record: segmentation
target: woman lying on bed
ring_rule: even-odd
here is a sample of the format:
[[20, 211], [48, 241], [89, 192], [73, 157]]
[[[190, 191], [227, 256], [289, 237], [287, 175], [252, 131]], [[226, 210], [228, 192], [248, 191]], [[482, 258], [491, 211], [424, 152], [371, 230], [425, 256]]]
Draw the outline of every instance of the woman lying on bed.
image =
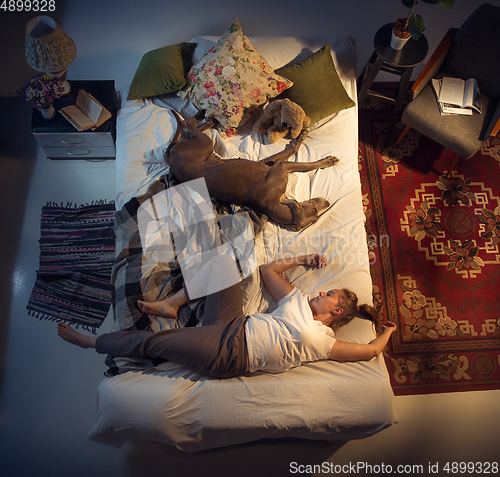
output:
[[[303, 363], [328, 359], [338, 361], [369, 360], [382, 352], [395, 328], [394, 323], [386, 323], [380, 327], [378, 313], [368, 305], [357, 306], [357, 296], [348, 290], [334, 289], [312, 298], [302, 293], [280, 275], [287, 270], [300, 265], [320, 268], [326, 265], [325, 259], [318, 253], [273, 261], [260, 267], [260, 271], [265, 284], [271, 294], [278, 302], [278, 307], [270, 314], [244, 315], [242, 297], [237, 266], [232, 257], [220, 255], [205, 265], [189, 284], [165, 300], [151, 303], [138, 301], [139, 308], [146, 314], [175, 317], [179, 308], [189, 301], [187, 289], [198, 286], [206, 290], [207, 283], [219, 290], [206, 296], [202, 326], [170, 329], [154, 333], [149, 331], [121, 331], [103, 334], [97, 337], [83, 335], [63, 323], [58, 323], [58, 333], [64, 340], [84, 348], [94, 348], [99, 353], [112, 355], [116, 357], [139, 357], [160, 358], [180, 364], [203, 375], [216, 378], [228, 378], [259, 370], [274, 373], [284, 372]], [[357, 311], [369, 317], [382, 332], [369, 345], [341, 341], [334, 339], [334, 330], [351, 321]]]

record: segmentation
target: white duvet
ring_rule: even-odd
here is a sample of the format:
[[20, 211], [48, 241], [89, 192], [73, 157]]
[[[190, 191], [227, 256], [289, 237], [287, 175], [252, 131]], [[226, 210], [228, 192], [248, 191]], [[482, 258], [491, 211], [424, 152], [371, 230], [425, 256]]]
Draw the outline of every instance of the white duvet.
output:
[[[90, 439], [118, 446], [128, 439], [161, 442], [191, 452], [272, 437], [297, 437], [338, 441], [361, 438], [371, 435], [394, 423], [393, 395], [383, 357], [366, 362], [352, 363], [320, 362], [305, 365], [277, 375], [262, 373], [226, 380], [209, 380], [169, 362], [160, 370], [130, 373], [104, 380], [98, 390], [98, 414], [89, 435]], [[296, 157], [295, 161], [315, 161], [329, 155], [336, 155], [341, 161], [333, 168], [307, 173], [290, 174], [287, 194], [301, 201], [320, 195], [330, 201], [331, 207], [317, 222], [299, 233], [287, 231], [268, 222], [261, 239], [256, 242], [258, 259], [263, 262], [290, 254], [320, 252], [327, 257], [328, 267], [307, 271], [302, 266], [289, 271], [286, 278], [307, 294], [334, 288], [348, 288], [357, 293], [360, 303], [373, 303], [358, 164], [358, 146], [357, 107], [332, 115], [313, 127]], [[176, 123], [169, 109], [176, 109], [186, 118], [197, 112], [190, 103], [172, 95], [151, 100], [122, 102], [117, 121], [117, 209], [132, 197], [142, 193], [168, 169], [161, 156], [175, 131]], [[287, 38], [252, 38], [255, 46], [274, 68], [305, 58], [329, 42], [333, 58], [345, 87], [351, 98], [356, 99], [356, 60], [353, 40], [349, 37], [313, 39]], [[253, 133], [251, 123], [229, 139], [222, 140], [216, 131], [210, 131], [217, 152], [224, 158], [237, 157], [259, 160], [285, 147], [286, 139], [269, 146], [265, 138]], [[368, 343], [375, 336], [370, 322], [357, 317], [337, 334], [338, 339]], [[263, 311], [271, 302], [260, 281], [259, 275], [254, 272], [246, 297], [247, 313]], [[197, 61], [218, 38], [198, 38], [190, 40], [198, 44], [193, 61]]]

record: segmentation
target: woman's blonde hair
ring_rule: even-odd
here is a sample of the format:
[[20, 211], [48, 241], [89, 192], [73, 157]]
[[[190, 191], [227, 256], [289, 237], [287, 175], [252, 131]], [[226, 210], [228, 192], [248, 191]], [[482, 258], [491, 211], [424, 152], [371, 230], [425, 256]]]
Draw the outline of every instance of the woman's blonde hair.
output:
[[335, 315], [336, 318], [330, 326], [335, 331], [352, 321], [358, 311], [363, 316], [371, 320], [377, 332], [382, 326], [381, 318], [379, 314], [372, 306], [365, 304], [359, 306], [357, 305], [358, 299], [357, 295], [353, 292], [346, 289], [342, 289], [343, 294], [339, 299], [340, 306], [343, 310], [342, 314], [338, 315]]

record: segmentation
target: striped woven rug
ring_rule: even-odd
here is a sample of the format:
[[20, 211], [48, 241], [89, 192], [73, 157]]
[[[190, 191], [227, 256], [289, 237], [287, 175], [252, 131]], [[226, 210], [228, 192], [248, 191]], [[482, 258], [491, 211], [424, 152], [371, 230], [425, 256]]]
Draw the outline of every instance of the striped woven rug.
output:
[[29, 314], [38, 318], [56, 321], [64, 321], [93, 332], [101, 325], [109, 310], [112, 297], [111, 274], [114, 258], [115, 239], [114, 232], [114, 202], [96, 201], [89, 205], [74, 206], [70, 203], [63, 207], [51, 202], [42, 208], [40, 248], [40, 262], [35, 283], [27, 307]]

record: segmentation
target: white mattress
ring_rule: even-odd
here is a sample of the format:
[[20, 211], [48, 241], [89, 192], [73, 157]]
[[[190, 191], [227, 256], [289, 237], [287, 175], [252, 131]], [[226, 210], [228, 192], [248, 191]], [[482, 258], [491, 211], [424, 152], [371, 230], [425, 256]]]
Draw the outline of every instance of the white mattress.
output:
[[[394, 423], [393, 396], [383, 358], [379, 356], [368, 362], [351, 363], [321, 362], [309, 364], [278, 375], [262, 373], [221, 381], [202, 377], [174, 364], [166, 364], [162, 370], [129, 373], [104, 380], [98, 390], [98, 414], [88, 436], [93, 440], [118, 446], [128, 439], [161, 442], [191, 452], [272, 437], [297, 437], [338, 441], [362, 438], [373, 434]], [[358, 164], [358, 116], [355, 107], [340, 112], [313, 126], [295, 161], [314, 161], [329, 155], [336, 155], [341, 161], [335, 167], [319, 171], [290, 175], [287, 193], [300, 201], [319, 196], [326, 198], [333, 205], [316, 223], [299, 233], [287, 231], [268, 223], [262, 239], [256, 243], [259, 260], [263, 262], [288, 254], [319, 252], [325, 254], [330, 265], [322, 269], [306, 271], [300, 266], [286, 275], [296, 286], [309, 293], [336, 288], [349, 288], [357, 293], [360, 303], [373, 303]], [[133, 197], [146, 191], [150, 183], [164, 174], [167, 168], [162, 159], [162, 152], [168, 144], [176, 126], [169, 108], [177, 109], [186, 118], [197, 113], [190, 103], [172, 95], [151, 100], [129, 101], [123, 99], [117, 122], [117, 208]], [[351, 98], [356, 99], [356, 59], [354, 41], [349, 37], [319, 38], [251, 38], [255, 46], [274, 68], [305, 58], [329, 42], [340, 77]], [[237, 134], [223, 141], [215, 130], [210, 132], [218, 153], [225, 157], [243, 157], [253, 160], [262, 159], [285, 147], [286, 139], [269, 146], [265, 138], [252, 132], [252, 124], [248, 124]], [[338, 339], [368, 343], [375, 336], [370, 322], [356, 318], [336, 335]], [[256, 272], [247, 296], [247, 313], [262, 311], [270, 302]], [[193, 61], [197, 61], [218, 38], [197, 38], [190, 40], [198, 44]]]

